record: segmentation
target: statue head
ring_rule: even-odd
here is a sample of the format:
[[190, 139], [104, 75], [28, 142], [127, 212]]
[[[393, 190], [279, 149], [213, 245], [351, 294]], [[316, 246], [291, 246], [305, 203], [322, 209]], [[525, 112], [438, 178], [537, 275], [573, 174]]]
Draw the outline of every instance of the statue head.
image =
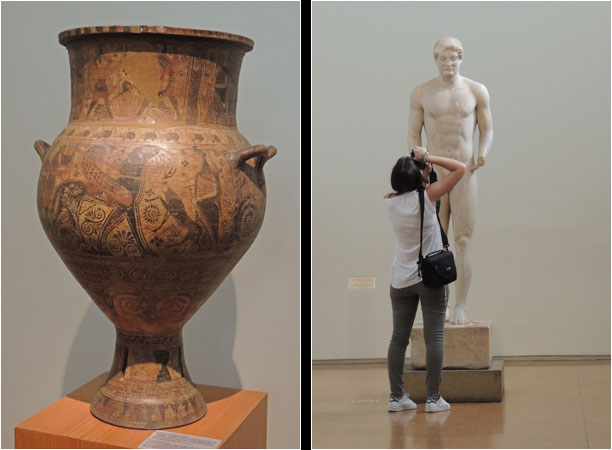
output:
[[440, 75], [444, 78], [451, 78], [457, 74], [463, 57], [463, 48], [461, 43], [458, 39], [451, 37], [446, 37], [437, 41], [434, 47], [434, 58], [439, 69]]
[[453, 50], [458, 53], [459, 60], [463, 58], [463, 48], [461, 43], [458, 39], [451, 37], [444, 37], [436, 42], [434, 46], [434, 59], [437, 60], [439, 53], [443, 51], [448, 49]]
[[391, 177], [391, 186], [400, 195], [404, 193], [413, 191], [418, 187], [422, 185], [422, 175], [420, 170], [415, 165], [413, 158], [406, 156], [398, 159], [398, 160], [392, 170]]

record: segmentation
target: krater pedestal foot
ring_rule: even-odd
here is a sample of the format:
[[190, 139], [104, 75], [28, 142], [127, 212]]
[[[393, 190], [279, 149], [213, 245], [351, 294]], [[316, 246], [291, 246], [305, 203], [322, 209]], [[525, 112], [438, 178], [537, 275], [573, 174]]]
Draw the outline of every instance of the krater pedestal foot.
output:
[[108, 378], [96, 394], [91, 404], [91, 413], [100, 420], [122, 427], [144, 429], [152, 429], [167, 428], [185, 425], [196, 421], [205, 415], [207, 409], [205, 401], [189, 377], [184, 361], [181, 331], [163, 335], [145, 335], [129, 333], [117, 329], [117, 340], [113, 364]]

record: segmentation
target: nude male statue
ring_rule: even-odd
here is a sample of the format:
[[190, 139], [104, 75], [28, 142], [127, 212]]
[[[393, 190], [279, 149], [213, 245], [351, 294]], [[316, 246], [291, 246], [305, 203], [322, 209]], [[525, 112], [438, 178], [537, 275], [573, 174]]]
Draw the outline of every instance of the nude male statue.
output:
[[[461, 76], [459, 70], [463, 55], [462, 45], [457, 39], [448, 37], [439, 40], [434, 47], [434, 58], [437, 64], [440, 76], [426, 82], [415, 88], [411, 94], [408, 143], [410, 149], [416, 146], [421, 146], [421, 134], [423, 126], [427, 137], [427, 151], [434, 155], [452, 158], [462, 162], [469, 168], [459, 183], [446, 195], [441, 198], [439, 217], [442, 225], [447, 232], [451, 215], [455, 242], [455, 258], [457, 269], [457, 279], [455, 287], [456, 299], [452, 323], [457, 324], [469, 323], [465, 310], [468, 292], [472, 273], [471, 250], [471, 240], [474, 227], [477, 189], [476, 170], [484, 165], [493, 142], [493, 133], [488, 91], [483, 85]], [[478, 153], [474, 154], [472, 141], [477, 125], [479, 130]], [[439, 177], [443, 177], [448, 173], [444, 168], [438, 167]], [[447, 321], [450, 315], [447, 307]]]

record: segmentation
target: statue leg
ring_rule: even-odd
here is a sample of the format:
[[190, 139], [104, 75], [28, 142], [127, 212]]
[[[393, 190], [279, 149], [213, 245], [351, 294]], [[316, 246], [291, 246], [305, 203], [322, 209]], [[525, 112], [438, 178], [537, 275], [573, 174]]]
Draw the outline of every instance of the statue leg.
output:
[[455, 286], [455, 306], [452, 323], [457, 324], [464, 324], [470, 322], [465, 313], [467, 299], [472, 273], [471, 246], [472, 235], [475, 223], [475, 211], [477, 191], [476, 175], [468, 172], [452, 190], [449, 195], [455, 246], [455, 260], [457, 268], [457, 280]]

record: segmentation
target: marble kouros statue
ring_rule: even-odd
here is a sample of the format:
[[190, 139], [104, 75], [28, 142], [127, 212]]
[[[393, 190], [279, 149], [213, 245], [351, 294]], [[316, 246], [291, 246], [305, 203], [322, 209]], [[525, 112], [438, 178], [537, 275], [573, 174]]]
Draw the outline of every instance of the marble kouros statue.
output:
[[[427, 151], [436, 156], [452, 158], [465, 164], [469, 168], [459, 183], [447, 194], [441, 198], [439, 216], [443, 227], [447, 232], [452, 216], [455, 258], [457, 269], [457, 280], [455, 286], [455, 306], [452, 322], [456, 324], [469, 323], [465, 310], [472, 273], [471, 250], [471, 242], [475, 221], [475, 212], [477, 189], [476, 171], [484, 165], [493, 141], [493, 132], [488, 92], [485, 86], [460, 75], [459, 70], [463, 55], [462, 45], [457, 39], [448, 37], [439, 40], [434, 47], [434, 58], [438, 67], [440, 76], [417, 86], [411, 93], [408, 143], [409, 149], [421, 145], [421, 134], [424, 127], [427, 139]], [[477, 152], [473, 149], [473, 137], [477, 126], [479, 130], [479, 142]], [[437, 167], [439, 178], [447, 175], [448, 171], [442, 167]], [[447, 308], [447, 321], [451, 317]]]

